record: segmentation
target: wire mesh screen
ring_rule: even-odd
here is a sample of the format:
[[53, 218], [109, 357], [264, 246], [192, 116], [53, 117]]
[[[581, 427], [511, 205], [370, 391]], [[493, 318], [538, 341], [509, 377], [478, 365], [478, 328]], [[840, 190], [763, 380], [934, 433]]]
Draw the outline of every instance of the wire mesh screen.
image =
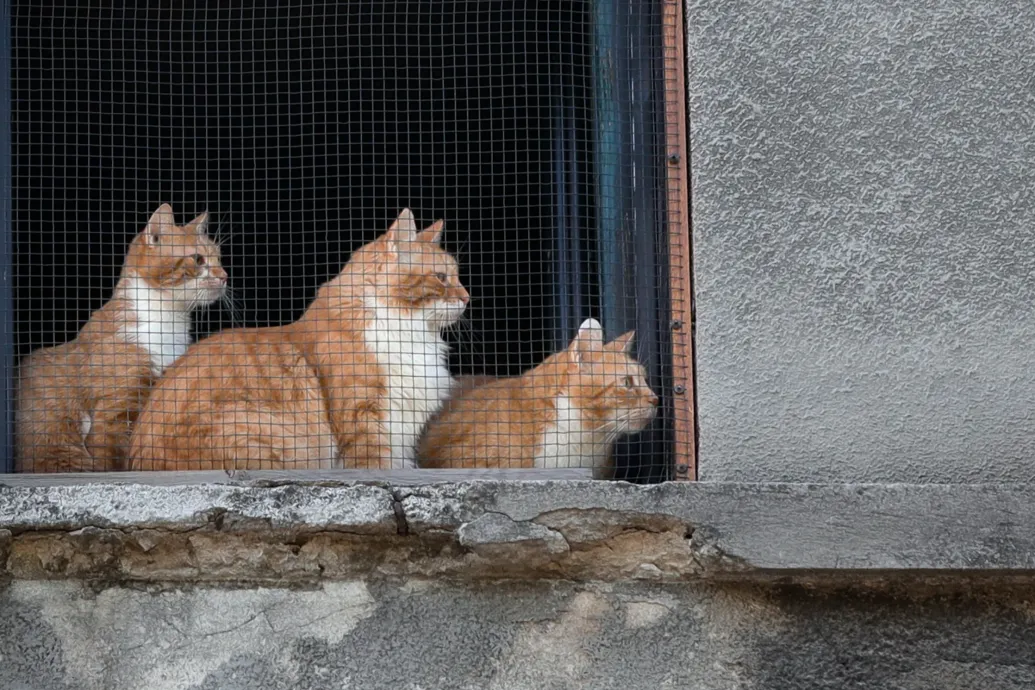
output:
[[648, 481], [668, 478], [680, 449], [672, 425], [681, 404], [673, 395], [670, 266], [666, 217], [665, 88], [661, 3], [611, 0], [591, 2], [306, 2], [283, 0], [249, 3], [27, 3], [12, 4], [12, 196], [14, 467], [25, 472], [147, 470], [365, 468], [588, 468], [596, 476]]

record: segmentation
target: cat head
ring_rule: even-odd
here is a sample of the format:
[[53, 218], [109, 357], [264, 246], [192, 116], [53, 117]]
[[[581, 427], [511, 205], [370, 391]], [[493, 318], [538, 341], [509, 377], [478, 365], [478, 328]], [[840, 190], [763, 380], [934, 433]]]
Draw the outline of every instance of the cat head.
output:
[[412, 212], [405, 208], [395, 221], [383, 235], [355, 252], [350, 260], [346, 270], [360, 275], [367, 286], [373, 288], [373, 298], [377, 305], [418, 317], [434, 328], [442, 328], [456, 322], [465, 310], [470, 297], [460, 281], [458, 265], [455, 259], [439, 245], [445, 221], [439, 220], [419, 233]]
[[140, 280], [151, 289], [159, 292], [159, 300], [178, 309], [188, 310], [214, 303], [225, 293], [228, 277], [221, 265], [220, 247], [207, 234], [208, 213], [203, 213], [186, 225], [176, 226], [171, 205], [162, 204], [152, 215], [145, 227], [131, 242], [122, 275]]
[[568, 397], [581, 412], [583, 425], [610, 438], [639, 431], [646, 427], [656, 415], [659, 399], [647, 384], [645, 368], [634, 358], [633, 341], [636, 333], [632, 330], [605, 344], [601, 324], [594, 319], [587, 319], [582, 323], [576, 336], [564, 351], [555, 356], [566, 374], [562, 377], [562, 393]]

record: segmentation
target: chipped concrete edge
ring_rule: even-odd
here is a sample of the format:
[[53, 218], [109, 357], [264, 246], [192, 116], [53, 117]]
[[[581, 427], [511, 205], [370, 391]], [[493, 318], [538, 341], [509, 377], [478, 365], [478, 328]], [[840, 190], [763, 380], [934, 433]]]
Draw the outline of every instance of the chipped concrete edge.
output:
[[1026, 578], [1035, 573], [1035, 488], [1021, 485], [836, 485], [681, 483], [641, 486], [618, 482], [568, 481], [476, 481], [398, 487], [385, 483], [281, 483], [237, 486], [213, 485], [154, 486], [110, 484], [23, 488], [0, 486], [0, 577], [36, 579], [73, 578], [121, 581], [298, 583], [369, 575], [454, 578], [557, 578], [587, 580], [717, 580], [941, 578], [959, 576]]

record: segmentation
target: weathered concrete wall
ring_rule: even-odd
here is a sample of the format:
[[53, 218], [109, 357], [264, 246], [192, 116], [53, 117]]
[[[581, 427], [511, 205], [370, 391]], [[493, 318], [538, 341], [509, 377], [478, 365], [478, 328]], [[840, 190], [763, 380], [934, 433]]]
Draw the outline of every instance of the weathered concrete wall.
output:
[[308, 586], [325, 579], [436, 577], [458, 579], [533, 579], [688, 581], [707, 579], [768, 582], [776, 578], [895, 581], [985, 575], [1035, 577], [1035, 486], [894, 485], [842, 486], [682, 483], [642, 486], [616, 482], [554, 481], [550, 482], [481, 482], [416, 486], [330, 484], [153, 486], [111, 485], [17, 488], [0, 486], [0, 579], [86, 579], [90, 581], [201, 584], [253, 582]]
[[420, 580], [358, 580], [322, 584], [311, 589], [173, 589], [93, 588], [74, 582], [16, 582], [0, 592], [0, 687], [11, 690], [321, 690], [336, 688], [363, 690], [556, 690], [564, 689], [841, 690], [848, 687], [887, 690], [1028, 690], [1035, 685], [1035, 612], [1027, 595], [901, 597], [701, 585], [535, 583], [497, 582], [463, 585]]
[[186, 486], [121, 485], [0, 487], [0, 688], [15, 690], [295, 690], [335, 688], [411, 690], [551, 690], [555, 689], [834, 690], [850, 687], [890, 690], [1028, 690], [1035, 681], [1035, 485], [840, 486], [677, 483], [649, 486], [594, 481], [480, 482], [414, 486], [340, 483], [327, 479], [318, 483], [245, 481]]
[[1035, 165], [1035, 4], [1020, 0], [893, 0], [887, 3], [862, 0], [689, 0], [687, 9], [701, 478], [726, 481], [934, 482], [1031, 481], [1035, 440], [1033, 343], [1035, 339], [1034, 175]]

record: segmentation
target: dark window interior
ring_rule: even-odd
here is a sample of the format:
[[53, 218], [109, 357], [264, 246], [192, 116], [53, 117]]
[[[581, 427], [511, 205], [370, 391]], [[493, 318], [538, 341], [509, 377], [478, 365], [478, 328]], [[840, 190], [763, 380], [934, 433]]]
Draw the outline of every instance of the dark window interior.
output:
[[[424, 223], [446, 218], [445, 246], [460, 259], [463, 280], [473, 297], [464, 327], [451, 334], [454, 373], [519, 374], [568, 341], [583, 318], [603, 315], [610, 337], [635, 326], [657, 390], [667, 399], [664, 261], [658, 181], [656, 28], [649, 2], [278, 2], [239, 3], [14, 3], [11, 10], [12, 74], [13, 313], [16, 355], [69, 340], [111, 293], [128, 242], [159, 203], [171, 202], [181, 223], [208, 209], [228, 239], [223, 256], [239, 301], [240, 320], [218, 307], [199, 317], [199, 336], [232, 325], [271, 325], [296, 319], [321, 283], [338, 272], [352, 250], [381, 232], [405, 205]], [[622, 449], [621, 475], [638, 481], [663, 478], [668, 414], [661, 414], [654, 431]], [[628, 63], [605, 65], [598, 55], [601, 40], [635, 46]], [[623, 176], [601, 182], [601, 170]]]

